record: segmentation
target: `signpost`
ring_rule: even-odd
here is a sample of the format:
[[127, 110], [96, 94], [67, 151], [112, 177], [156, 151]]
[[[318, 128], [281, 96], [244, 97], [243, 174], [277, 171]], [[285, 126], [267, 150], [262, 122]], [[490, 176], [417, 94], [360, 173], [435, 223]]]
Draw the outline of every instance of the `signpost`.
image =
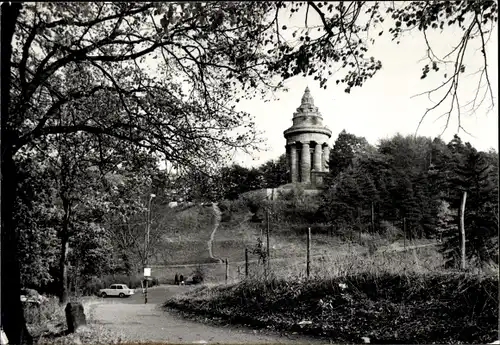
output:
[[[149, 248], [149, 244], [151, 216], [151, 205], [152, 199], [157, 196], [154, 194], [150, 194], [147, 216], [146, 230], [145, 247], [145, 266], [147, 266], [148, 266]], [[145, 304], [147, 304], [147, 296], [148, 280], [150, 279], [151, 273], [151, 268], [147, 267], [145, 267], [144, 270], [144, 276], [146, 280], [145, 295]]]
[[147, 302], [148, 294], [147, 296], [148, 290], [148, 284], [149, 278], [151, 275], [151, 268], [144, 268], [144, 276], [146, 281], [145, 290], [145, 304], [147, 304]]

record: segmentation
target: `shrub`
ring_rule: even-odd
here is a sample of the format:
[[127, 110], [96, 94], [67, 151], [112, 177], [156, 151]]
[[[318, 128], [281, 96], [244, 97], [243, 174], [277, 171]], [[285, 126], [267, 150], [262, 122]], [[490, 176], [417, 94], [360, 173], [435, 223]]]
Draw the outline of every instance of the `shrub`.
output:
[[59, 302], [57, 297], [51, 296], [47, 298], [47, 300], [39, 305], [28, 303], [24, 304], [24, 315], [28, 324], [33, 325], [44, 325], [51, 321], [58, 320], [64, 320], [65, 316], [63, 307], [59, 306]]
[[385, 220], [380, 222], [380, 231], [382, 235], [384, 235], [388, 241], [392, 242], [403, 238], [404, 236], [403, 231], [395, 226], [390, 222]]
[[199, 284], [203, 282], [205, 278], [206, 274], [206, 272], [202, 265], [197, 265], [192, 274], [192, 280], [194, 284]]
[[[165, 305], [188, 312], [224, 318], [236, 323], [243, 323], [258, 327], [271, 327], [277, 329], [317, 335], [324, 335], [339, 342], [360, 342], [363, 335], [378, 343], [488, 343], [497, 338], [498, 312], [498, 278], [485, 276], [460, 274], [383, 274], [365, 273], [328, 279], [290, 280], [281, 279], [253, 280], [249, 279], [238, 284], [217, 286], [213, 288], [197, 289], [190, 294], [169, 300]], [[312, 321], [310, 325], [299, 325], [302, 320]]]

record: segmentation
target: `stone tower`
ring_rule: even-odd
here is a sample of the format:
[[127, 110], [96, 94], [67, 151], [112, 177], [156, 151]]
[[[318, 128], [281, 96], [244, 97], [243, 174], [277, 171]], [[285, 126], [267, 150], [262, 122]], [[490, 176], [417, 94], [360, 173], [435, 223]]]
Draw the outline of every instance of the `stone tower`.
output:
[[293, 183], [299, 183], [310, 184], [314, 186], [320, 186], [322, 183], [322, 176], [330, 170], [328, 165], [330, 149], [328, 143], [332, 133], [330, 129], [326, 128], [323, 124], [323, 119], [314, 103], [308, 87], [306, 87], [300, 106], [293, 115], [293, 125], [283, 132], [286, 140], [286, 154], [290, 175], [289, 180]]

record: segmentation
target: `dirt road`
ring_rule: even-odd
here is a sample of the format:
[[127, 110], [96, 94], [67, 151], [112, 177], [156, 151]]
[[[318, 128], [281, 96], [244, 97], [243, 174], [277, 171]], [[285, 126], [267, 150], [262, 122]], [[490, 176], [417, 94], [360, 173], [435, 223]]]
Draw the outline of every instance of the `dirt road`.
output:
[[130, 298], [121, 299], [117, 298], [107, 298], [91, 306], [89, 314], [90, 323], [99, 324], [122, 336], [122, 340], [131, 342], [148, 341], [171, 343], [186, 343], [195, 344], [218, 343], [278, 343], [325, 344], [325, 341], [296, 335], [283, 335], [273, 332], [267, 332], [263, 333], [246, 327], [232, 325], [222, 326], [215, 326], [188, 320], [173, 313], [162, 310], [161, 305], [167, 298], [192, 288], [188, 286], [161, 286], [150, 289], [148, 295], [148, 304], [144, 304], [144, 296], [140, 292]]

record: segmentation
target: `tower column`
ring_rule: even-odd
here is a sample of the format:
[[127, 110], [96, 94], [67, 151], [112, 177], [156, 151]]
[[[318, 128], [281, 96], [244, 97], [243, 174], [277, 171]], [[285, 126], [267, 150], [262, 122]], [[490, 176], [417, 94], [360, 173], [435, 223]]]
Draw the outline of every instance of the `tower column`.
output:
[[290, 170], [291, 182], [294, 183], [298, 182], [297, 159], [297, 155], [296, 144], [292, 144], [288, 147], [290, 147]]
[[301, 182], [308, 183], [310, 182], [311, 168], [311, 160], [310, 147], [309, 142], [303, 142], [302, 144], [301, 161], [301, 175], [302, 177]]
[[329, 164], [330, 148], [328, 144], [326, 144], [323, 148], [323, 159], [324, 169], [323, 171], [329, 172]]
[[313, 165], [315, 171], [319, 172], [323, 171], [322, 166], [323, 166], [322, 157], [322, 146], [320, 143], [316, 143], [314, 150]]
[[317, 172], [317, 174], [312, 178], [314, 186], [318, 186], [322, 185], [323, 181], [322, 176], [318, 173], [322, 172], [323, 165], [322, 154], [323, 153], [322, 146], [320, 143], [316, 143], [314, 148], [313, 163], [313, 171]]

